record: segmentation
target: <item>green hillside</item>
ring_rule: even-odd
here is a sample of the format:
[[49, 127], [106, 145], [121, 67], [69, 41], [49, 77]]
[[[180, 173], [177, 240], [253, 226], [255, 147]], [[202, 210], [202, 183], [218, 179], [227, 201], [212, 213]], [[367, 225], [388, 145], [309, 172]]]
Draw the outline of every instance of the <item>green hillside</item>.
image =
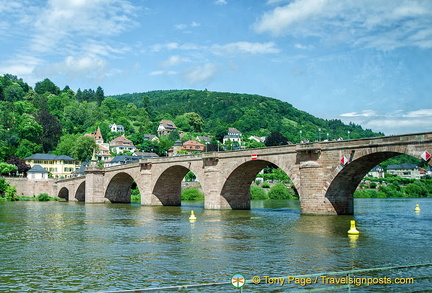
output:
[[315, 117], [303, 111], [294, 108], [291, 104], [272, 98], [256, 95], [190, 90], [170, 90], [168, 91], [155, 91], [140, 93], [118, 95], [113, 97], [119, 100], [134, 104], [138, 107], [146, 107], [154, 120], [170, 119], [176, 122], [176, 117], [185, 113], [194, 112], [200, 115], [204, 121], [203, 132], [210, 133], [219, 137], [224, 135], [229, 127], [234, 127], [247, 135], [266, 136], [275, 131], [282, 133], [290, 142], [297, 143], [300, 139], [300, 130], [302, 139], [313, 141], [327, 138], [327, 133], [330, 140], [340, 137], [348, 139], [348, 131], [350, 139], [379, 136], [383, 133], [375, 133], [368, 129], [364, 130], [361, 126], [353, 124], [346, 125], [339, 120], [326, 120]]
[[[69, 155], [82, 161], [89, 158], [95, 145], [94, 139], [83, 134], [95, 132], [99, 126], [106, 143], [120, 134], [110, 131], [109, 125], [113, 123], [123, 125], [125, 129], [125, 134], [141, 151], [155, 151], [163, 156], [177, 138], [178, 134], [167, 137], [161, 137], [159, 143], [151, 143], [143, 138], [143, 134], [157, 134], [157, 128], [161, 119], [171, 119], [183, 133], [183, 139], [194, 139], [198, 135], [210, 135], [220, 140], [226, 134], [228, 127], [235, 127], [245, 135], [266, 136], [273, 132], [278, 132], [285, 136], [291, 143], [298, 143], [301, 135], [303, 140], [310, 141], [339, 138], [358, 138], [382, 135], [353, 124], [347, 125], [338, 120], [323, 120], [294, 108], [290, 104], [271, 98], [256, 95], [187, 90], [154, 91], [106, 97], [102, 88], [73, 90], [66, 86], [63, 90], [48, 79], [36, 83], [34, 89], [19, 77], [7, 74], [0, 77], [0, 163], [15, 157], [24, 158], [35, 153], [51, 153], [59, 155]], [[251, 143], [245, 147], [257, 147]]]

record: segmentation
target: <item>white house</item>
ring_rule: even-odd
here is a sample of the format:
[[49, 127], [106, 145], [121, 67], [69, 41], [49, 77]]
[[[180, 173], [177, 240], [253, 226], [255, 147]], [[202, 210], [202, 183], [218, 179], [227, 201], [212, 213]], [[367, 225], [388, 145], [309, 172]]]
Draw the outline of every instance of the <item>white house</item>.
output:
[[27, 171], [27, 178], [32, 179], [48, 179], [48, 177], [49, 171], [48, 171], [41, 166], [39, 165], [34, 165], [31, 169]]

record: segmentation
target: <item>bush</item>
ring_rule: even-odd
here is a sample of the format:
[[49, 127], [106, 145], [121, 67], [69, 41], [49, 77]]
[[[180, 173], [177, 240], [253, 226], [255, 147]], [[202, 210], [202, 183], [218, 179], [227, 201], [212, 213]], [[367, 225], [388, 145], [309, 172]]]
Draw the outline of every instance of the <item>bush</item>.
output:
[[414, 182], [416, 183], [411, 183], [406, 186], [405, 189], [405, 194], [409, 197], [425, 197], [428, 195], [428, 191], [426, 187], [424, 185], [420, 184], [422, 182]]
[[251, 199], [254, 200], [264, 200], [269, 199], [269, 198], [265, 191], [261, 188], [257, 186], [251, 185], [250, 187], [250, 191]]
[[263, 182], [262, 184], [262, 188], [270, 188], [270, 184], [266, 182]]
[[278, 183], [273, 186], [270, 189], [268, 193], [268, 197], [271, 199], [275, 199], [279, 200], [284, 199], [290, 199], [294, 198], [294, 196], [293, 192], [286, 187], [283, 183]]
[[376, 190], [372, 190], [368, 189], [370, 190], [356, 190], [354, 193], [354, 198], [377, 198], [378, 196], [378, 192]]
[[38, 201], [48, 201], [52, 198], [50, 197], [49, 196], [49, 195], [45, 193], [42, 193], [38, 195], [37, 198]]
[[373, 182], [371, 182], [369, 186], [371, 189], [375, 189], [377, 187], [377, 183]]
[[196, 188], [188, 188], [181, 191], [181, 200], [188, 201], [194, 201], [203, 200], [205, 195]]

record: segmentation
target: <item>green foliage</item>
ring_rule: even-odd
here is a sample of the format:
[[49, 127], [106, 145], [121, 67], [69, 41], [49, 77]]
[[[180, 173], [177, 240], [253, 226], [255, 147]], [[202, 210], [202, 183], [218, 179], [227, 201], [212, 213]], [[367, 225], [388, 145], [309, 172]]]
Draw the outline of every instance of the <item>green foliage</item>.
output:
[[51, 197], [46, 193], [42, 193], [38, 195], [37, 198], [38, 201], [50, 201]]
[[294, 197], [294, 193], [285, 186], [286, 185], [282, 183], [278, 183], [273, 186], [270, 189], [268, 193], [268, 197], [271, 199], [275, 199], [279, 200], [284, 199], [293, 199]]
[[203, 200], [205, 195], [196, 188], [188, 188], [181, 191], [181, 200], [188, 201], [196, 201]]
[[72, 154], [73, 158], [83, 162], [86, 161], [90, 161], [92, 157], [94, 150], [96, 150], [98, 146], [97, 145], [93, 137], [85, 136], [79, 136], [77, 139], [75, 144], [72, 150]]
[[288, 142], [287, 138], [282, 135], [281, 133], [277, 132], [272, 132], [266, 139], [264, 143], [267, 146], [272, 146], [287, 145], [288, 143]]
[[270, 184], [266, 182], [263, 182], [262, 184], [262, 188], [270, 188]]
[[354, 198], [378, 198], [378, 192], [375, 190], [368, 189], [366, 190], [356, 190], [354, 193]]
[[138, 187], [136, 187], [131, 189], [131, 202], [140, 202], [141, 200], [141, 198], [140, 193]]
[[57, 95], [60, 94], [60, 89], [51, 81], [47, 78], [40, 82], [36, 82], [35, 87], [35, 92], [41, 95], [46, 93], [51, 94]]
[[417, 181], [416, 182], [408, 184], [404, 189], [405, 193], [408, 197], [424, 197], [428, 196], [428, 190], [425, 185], [424, 183]]
[[269, 199], [269, 197], [263, 189], [257, 186], [253, 185], [250, 186], [250, 191], [251, 199], [254, 200], [265, 200]]
[[16, 172], [18, 168], [15, 166], [14, 165], [3, 162], [1, 163], [0, 164], [0, 174], [7, 174], [11, 173]]
[[196, 177], [194, 173], [190, 171], [185, 175], [184, 179], [188, 182], [193, 181], [197, 180], [196, 179]]

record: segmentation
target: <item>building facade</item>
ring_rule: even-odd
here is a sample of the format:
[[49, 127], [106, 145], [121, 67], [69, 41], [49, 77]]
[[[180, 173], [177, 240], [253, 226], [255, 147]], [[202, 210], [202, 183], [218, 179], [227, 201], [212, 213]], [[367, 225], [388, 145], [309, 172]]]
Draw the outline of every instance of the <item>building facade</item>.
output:
[[32, 169], [36, 165], [40, 165], [44, 169], [50, 173], [53, 178], [61, 179], [64, 178], [69, 178], [73, 177], [72, 173], [77, 170], [80, 166], [80, 162], [68, 156], [64, 155], [58, 156], [51, 154], [44, 154], [38, 153], [24, 159], [26, 162]]

